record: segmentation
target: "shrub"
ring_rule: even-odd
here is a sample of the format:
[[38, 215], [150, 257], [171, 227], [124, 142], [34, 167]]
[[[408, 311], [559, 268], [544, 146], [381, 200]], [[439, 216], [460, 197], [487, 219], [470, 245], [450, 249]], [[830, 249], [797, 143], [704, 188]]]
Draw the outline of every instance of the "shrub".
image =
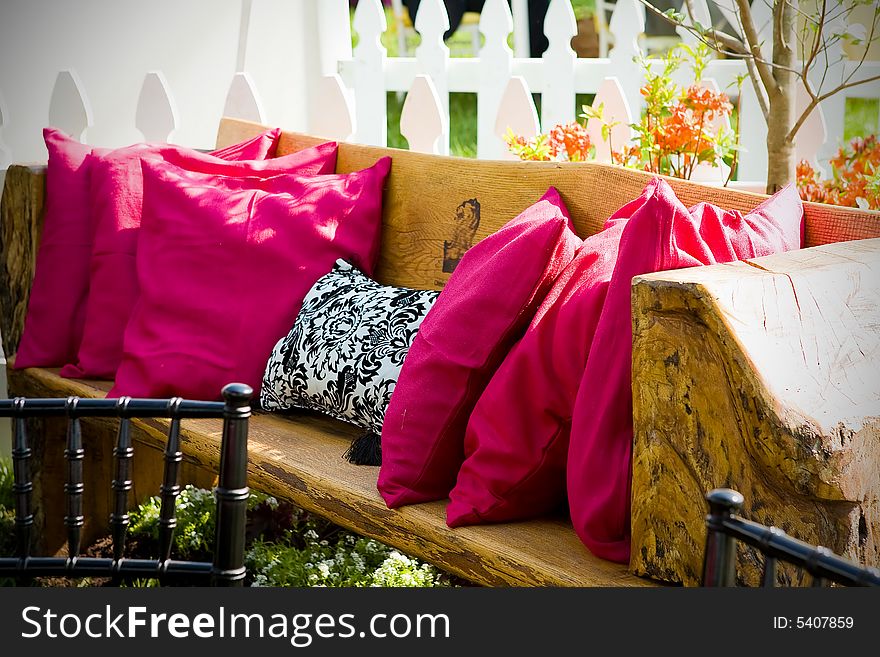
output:
[[[681, 44], [664, 55], [661, 67], [654, 67], [648, 59], [640, 58], [646, 81], [639, 91], [645, 99], [646, 109], [639, 121], [631, 125], [635, 135], [635, 144], [611, 144], [611, 128], [617, 124], [604, 121], [602, 104], [597, 107], [583, 106], [582, 121], [554, 127], [550, 132], [528, 140], [508, 130], [505, 139], [510, 151], [523, 160], [556, 160], [583, 161], [594, 157], [595, 150], [586, 131], [586, 121], [596, 118], [602, 127], [602, 139], [609, 143], [613, 162], [632, 168], [690, 179], [698, 165], [705, 163], [718, 168], [723, 162], [735, 170], [738, 136], [734, 130], [712, 128], [718, 118], [731, 118], [734, 109], [726, 94], [714, 92], [700, 85], [702, 75], [708, 62], [709, 49], [702, 45], [695, 48]], [[694, 83], [680, 87], [673, 80], [673, 75], [686, 61], [693, 70]]]
[[797, 167], [797, 186], [803, 200], [850, 207], [875, 210], [880, 209], [880, 142], [875, 134], [862, 138], [855, 138], [847, 145], [839, 149], [835, 157], [830, 160], [833, 175], [832, 179], [820, 179], [819, 175], [808, 162], [802, 160]]
[[308, 528], [301, 535], [306, 542], [302, 547], [296, 546], [294, 536], [276, 543], [256, 541], [246, 555], [247, 568], [254, 575], [253, 586], [324, 587], [360, 587], [383, 586], [406, 587], [429, 587], [443, 584], [439, 575], [433, 567], [401, 553], [372, 539], [361, 537], [342, 531], [332, 539], [322, 538], [317, 526], [308, 521]]
[[13, 469], [11, 459], [7, 458], [0, 458], [0, 508], [5, 508], [9, 510], [14, 510], [13, 479]]
[[[246, 565], [254, 586], [338, 587], [395, 586], [434, 586], [448, 584], [448, 580], [431, 566], [371, 539], [364, 538], [343, 530], [329, 522], [268, 495], [252, 491], [248, 504]], [[179, 559], [210, 559], [215, 533], [215, 500], [211, 491], [185, 486], [177, 500], [177, 521], [173, 549]], [[155, 557], [158, 547], [161, 499], [153, 496], [132, 513], [129, 535], [141, 550]]]

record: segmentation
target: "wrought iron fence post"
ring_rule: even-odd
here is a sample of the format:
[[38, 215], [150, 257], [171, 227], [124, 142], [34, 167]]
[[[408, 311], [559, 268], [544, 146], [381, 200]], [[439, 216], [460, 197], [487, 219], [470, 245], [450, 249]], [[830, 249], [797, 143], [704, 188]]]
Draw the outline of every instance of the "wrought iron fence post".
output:
[[710, 491], [706, 497], [710, 509], [707, 518], [707, 528], [708, 532], [704, 557], [703, 574], [703, 586], [710, 587], [735, 586], [736, 539], [723, 532], [724, 522], [741, 509], [744, 499], [740, 493], [731, 489], [723, 488]]
[[245, 577], [244, 552], [244, 540], [247, 504], [249, 489], [247, 485], [247, 448], [248, 424], [251, 413], [250, 401], [254, 390], [246, 384], [233, 383], [224, 387], [223, 394], [226, 405], [224, 411], [224, 431], [222, 440], [219, 483], [216, 489], [217, 507], [217, 518], [215, 550], [216, 558], [212, 575], [217, 585], [241, 586]]

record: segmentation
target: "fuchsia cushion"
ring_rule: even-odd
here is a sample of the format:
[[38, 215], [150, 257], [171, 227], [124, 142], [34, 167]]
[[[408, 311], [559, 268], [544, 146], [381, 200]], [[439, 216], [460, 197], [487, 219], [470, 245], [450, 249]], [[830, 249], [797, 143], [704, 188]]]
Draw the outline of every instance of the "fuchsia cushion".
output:
[[92, 248], [92, 223], [89, 196], [89, 185], [91, 165], [91, 147], [80, 143], [54, 128], [45, 128], [43, 134], [48, 153], [44, 222], [25, 322], [15, 361], [15, 368], [59, 366], [74, 360], [82, 336], [89, 277], [88, 266]]
[[[94, 148], [80, 143], [54, 128], [45, 128], [43, 133], [48, 152], [47, 183], [44, 222], [24, 329], [15, 360], [15, 368], [59, 366], [76, 361], [85, 323], [94, 232], [94, 219], [90, 189], [92, 164], [112, 151]], [[272, 129], [251, 139], [213, 153], [216, 157], [258, 159], [274, 156], [281, 129]]]
[[466, 252], [422, 324], [406, 358], [386, 413], [382, 433], [382, 463], [377, 486], [389, 507], [444, 498], [451, 489], [464, 456], [464, 434], [468, 416], [491, 376], [523, 331], [559, 273], [568, 265], [582, 241], [574, 234], [568, 213], [557, 191], [551, 187], [541, 200]]
[[746, 215], [702, 203], [687, 210], [664, 180], [655, 179], [646, 187], [622, 234], [617, 261], [574, 404], [567, 468], [568, 501], [575, 530], [593, 554], [613, 561], [628, 562], [630, 549], [630, 487], [632, 439], [631, 346], [631, 283], [633, 276], [658, 271], [751, 258], [799, 248], [801, 244], [803, 207], [794, 185], [787, 186]]
[[319, 277], [330, 271], [338, 258], [344, 259], [371, 275], [379, 254], [383, 185], [391, 164], [387, 156], [368, 169], [346, 175], [251, 177], [228, 178], [217, 174], [192, 172], [159, 160], [143, 160], [144, 197], [142, 226], [137, 255], [137, 267], [140, 296], [125, 333], [124, 352], [111, 395], [162, 397], [218, 398], [222, 386], [232, 380], [250, 384], [258, 394], [265, 365], [275, 343], [291, 329], [306, 294]]
[[263, 132], [250, 139], [210, 152], [212, 156], [227, 160], [263, 160], [275, 157], [278, 143], [281, 133], [281, 128], [274, 128]]
[[521, 519], [544, 514], [565, 501], [565, 471], [573, 406], [617, 256], [618, 243], [628, 215], [625, 208], [607, 223], [605, 230], [585, 240], [571, 264], [562, 272], [520, 341], [512, 349], [478, 401], [468, 423], [464, 445], [465, 457], [447, 508], [447, 523], [452, 526]]
[[[214, 181], [222, 186], [234, 176], [268, 177], [283, 173], [306, 175], [332, 173], [335, 169], [337, 144], [330, 142], [283, 157], [266, 160], [248, 160], [230, 161], [177, 146], [141, 144], [117, 150], [95, 160], [92, 167], [91, 196], [96, 225], [91, 264], [90, 290], [86, 307], [85, 326], [75, 365], [69, 365], [62, 369], [61, 376], [76, 378], [114, 378], [121, 357], [124, 331], [139, 293], [135, 262], [143, 201], [142, 161], [166, 162], [193, 171], [219, 175]], [[250, 149], [229, 147], [224, 153], [231, 156]]]
[[[802, 205], [790, 186], [745, 217], [703, 203], [687, 211], [665, 182], [655, 179], [638, 198], [611, 216], [602, 232], [585, 240], [574, 261], [561, 275], [520, 342], [511, 351], [478, 402], [467, 426], [464, 460], [446, 512], [449, 526], [522, 519], [548, 512], [566, 500], [566, 467], [572, 480], [568, 484], [571, 513], [593, 504], [596, 482], [607, 482], [614, 502], [628, 501], [629, 452], [606, 460], [606, 428], [611, 427], [628, 434], [616, 440], [619, 448], [631, 441], [630, 344], [630, 283], [633, 276], [651, 271], [728, 261], [799, 247]], [[584, 434], [592, 436], [589, 478], [569, 464], [569, 451], [576, 451]], [[621, 520], [621, 508], [612, 506], [607, 517]], [[600, 516], [607, 509], [596, 504]], [[628, 529], [628, 505], [624, 519]]]

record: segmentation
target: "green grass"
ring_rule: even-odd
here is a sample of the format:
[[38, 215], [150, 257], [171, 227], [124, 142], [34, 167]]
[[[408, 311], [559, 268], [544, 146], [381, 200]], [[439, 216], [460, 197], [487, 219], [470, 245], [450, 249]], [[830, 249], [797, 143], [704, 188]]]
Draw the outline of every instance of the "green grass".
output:
[[880, 100], [863, 98], [847, 98], [845, 104], [844, 142], [847, 143], [855, 137], [864, 137], [871, 134], [878, 134], [878, 115], [880, 115]]

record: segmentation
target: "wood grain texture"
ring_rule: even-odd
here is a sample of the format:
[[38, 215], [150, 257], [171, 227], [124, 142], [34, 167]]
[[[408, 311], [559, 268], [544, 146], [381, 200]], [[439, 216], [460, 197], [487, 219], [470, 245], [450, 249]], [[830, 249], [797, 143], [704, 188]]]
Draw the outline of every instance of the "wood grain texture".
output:
[[[863, 564], [880, 565], [880, 239], [840, 243], [737, 263], [659, 273], [636, 278], [633, 290], [633, 407], [635, 431], [633, 463], [633, 552], [631, 568], [638, 573], [693, 585], [699, 581], [705, 535], [703, 494], [714, 487], [732, 487], [745, 495], [744, 517], [778, 527], [800, 539], [825, 546]], [[760, 575], [755, 552], [741, 549], [739, 570], [745, 581], [755, 585]], [[799, 575], [783, 570], [783, 577], [798, 580]]]
[[[377, 277], [382, 283], [429, 289], [441, 289], [450, 275], [443, 269], [444, 243], [456, 236], [457, 210], [468, 199], [477, 199], [480, 207], [480, 226], [473, 238], [473, 244], [496, 230], [540, 198], [551, 185], [559, 190], [571, 214], [576, 231], [584, 238], [600, 230], [607, 218], [626, 203], [637, 197], [653, 175], [600, 163], [575, 163], [492, 161], [438, 156], [393, 149], [342, 143], [339, 148], [337, 172], [346, 173], [369, 166], [382, 156], [392, 156], [393, 163], [384, 194], [382, 246]], [[805, 204], [806, 246], [813, 246], [830, 242], [880, 237], [880, 213], [811, 203]], [[767, 197], [763, 195], [665, 178], [687, 207], [706, 200], [725, 208], [748, 212]], [[265, 126], [233, 119], [222, 119], [217, 144], [218, 148], [258, 134]], [[289, 153], [325, 141], [312, 136], [283, 132], [277, 154]]]
[[16, 352], [23, 328], [34, 270], [34, 265], [41, 232], [45, 189], [45, 167], [13, 165], [7, 170], [2, 198], [0, 202], [0, 333], [2, 337], [4, 353], [8, 356]]
[[[433, 563], [471, 581], [487, 585], [542, 586], [650, 586], [656, 583], [628, 574], [626, 567], [596, 558], [581, 544], [567, 520], [556, 517], [518, 523], [450, 529], [445, 525], [445, 501], [388, 510], [375, 488], [379, 468], [349, 464], [342, 456], [358, 429], [322, 416], [305, 414], [288, 418], [277, 415], [260, 414], [252, 418], [249, 439], [249, 486], [283, 498], [352, 530], [377, 539]], [[94, 388], [91, 382], [63, 379], [52, 370], [38, 368], [14, 371], [10, 383], [16, 394], [97, 397], [105, 396], [107, 383]], [[213, 472], [218, 468], [221, 425], [218, 421], [200, 420], [187, 422], [181, 434], [183, 452], [190, 471]], [[164, 447], [167, 420], [133, 420], [132, 437], [136, 441], [135, 482], [142, 476], [141, 446]]]

